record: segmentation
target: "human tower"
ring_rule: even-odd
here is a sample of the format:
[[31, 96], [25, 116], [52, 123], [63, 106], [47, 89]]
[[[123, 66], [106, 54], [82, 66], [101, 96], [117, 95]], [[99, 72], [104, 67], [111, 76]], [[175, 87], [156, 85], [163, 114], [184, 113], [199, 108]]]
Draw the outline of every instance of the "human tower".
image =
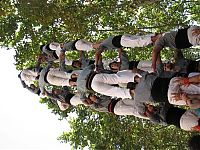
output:
[[[38, 58], [37, 65], [33, 68], [28, 68], [21, 71], [19, 77], [23, 86], [36, 94], [49, 97], [63, 112], [71, 106], [84, 105], [101, 112], [110, 113], [117, 115], [131, 115], [163, 125], [173, 125], [187, 131], [200, 131], [200, 64], [199, 60], [192, 60], [184, 58], [181, 50], [187, 48], [191, 51], [190, 47], [200, 45], [200, 26], [192, 26], [190, 27], [164, 33], [159, 33], [140, 36], [132, 35], [128, 34], [122, 35], [111, 36], [104, 40], [92, 43], [84, 39], [73, 40], [65, 43], [49, 43], [40, 46], [41, 53]], [[123, 48], [144, 47], [148, 45], [153, 45], [152, 56], [152, 60], [129, 60], [127, 55]], [[102, 52], [111, 50], [117, 50], [119, 55], [119, 61], [113, 61], [108, 64], [106, 60], [102, 60]], [[169, 47], [169, 50], [174, 50], [174, 63], [167, 62], [163, 63], [161, 59], [160, 54], [165, 47]], [[69, 61], [65, 55], [67, 51], [78, 51], [81, 59]], [[94, 59], [88, 59], [85, 54], [89, 51], [95, 51]], [[176, 107], [180, 105], [188, 106], [188, 109]], [[41, 67], [40, 64], [46, 62], [48, 63], [45, 67]], [[74, 87], [76, 92], [72, 92], [68, 87]], [[52, 63], [58, 63], [57, 68], [53, 67]], [[67, 69], [67, 66], [71, 66], [72, 69]], [[53, 87], [50, 91], [48, 88]]]

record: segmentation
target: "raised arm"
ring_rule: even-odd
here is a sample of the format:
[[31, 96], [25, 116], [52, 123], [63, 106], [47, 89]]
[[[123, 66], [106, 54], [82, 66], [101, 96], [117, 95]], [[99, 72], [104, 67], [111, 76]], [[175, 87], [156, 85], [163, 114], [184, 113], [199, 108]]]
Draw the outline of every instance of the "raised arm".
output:
[[153, 49], [152, 54], [152, 66], [154, 73], [156, 70], [156, 62], [158, 58], [159, 56], [160, 58], [160, 54], [161, 48], [155, 46]]

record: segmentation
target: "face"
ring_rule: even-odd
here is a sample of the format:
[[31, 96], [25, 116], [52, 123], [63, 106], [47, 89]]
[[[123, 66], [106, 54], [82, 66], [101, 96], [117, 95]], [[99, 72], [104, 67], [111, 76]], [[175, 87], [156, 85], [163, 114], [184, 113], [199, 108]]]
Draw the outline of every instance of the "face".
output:
[[78, 62], [74, 62], [74, 66], [78, 68], [82, 67], [81, 66], [81, 62], [77, 61]]
[[173, 64], [171, 63], [164, 63], [164, 71], [172, 71], [173, 69]]
[[142, 80], [141, 79], [137, 74], [134, 78], [134, 81], [138, 83]]
[[97, 95], [91, 95], [89, 98], [91, 101], [96, 102], [97, 97], [95, 96]]
[[85, 99], [85, 103], [88, 105], [92, 105], [94, 102], [93, 101], [89, 99]]
[[76, 82], [72, 81], [69, 81], [69, 85], [72, 86], [76, 86]]
[[117, 63], [112, 63], [111, 65], [111, 69], [114, 70], [119, 70], [119, 64]]

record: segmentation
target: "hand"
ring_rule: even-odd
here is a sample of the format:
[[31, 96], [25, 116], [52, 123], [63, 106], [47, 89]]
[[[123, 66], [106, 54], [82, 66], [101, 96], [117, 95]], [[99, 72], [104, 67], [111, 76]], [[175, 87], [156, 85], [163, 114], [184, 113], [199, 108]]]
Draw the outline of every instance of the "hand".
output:
[[192, 32], [192, 36], [196, 36], [200, 35], [200, 28], [196, 29], [193, 29]]
[[61, 60], [65, 60], [65, 53], [61, 52], [59, 56], [60, 61]]
[[176, 100], [177, 101], [181, 100], [180, 95], [179, 93], [172, 93], [171, 96], [172, 94], [172, 99]]
[[177, 101], [183, 100], [186, 101], [190, 99], [188, 98], [186, 93], [180, 93], [182, 92], [178, 93], [172, 93], [172, 98]]
[[186, 101], [186, 103], [189, 99], [190, 100], [186, 93], [182, 93], [180, 96], [182, 100]]

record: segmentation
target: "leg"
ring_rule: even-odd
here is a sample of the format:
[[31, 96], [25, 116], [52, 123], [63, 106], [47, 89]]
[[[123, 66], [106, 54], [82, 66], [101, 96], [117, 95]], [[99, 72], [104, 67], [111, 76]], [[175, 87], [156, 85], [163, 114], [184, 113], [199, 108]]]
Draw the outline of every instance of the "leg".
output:
[[75, 44], [76, 49], [78, 50], [87, 51], [91, 51], [93, 49], [92, 44], [92, 43], [87, 41], [83, 39], [79, 39], [81, 40], [78, 40]]
[[119, 98], [132, 98], [130, 92], [130, 90], [125, 88], [115, 87], [105, 83], [100, 80], [102, 79], [97, 77], [99, 76], [95, 75], [95, 77], [94, 77], [91, 85], [92, 89], [96, 92], [104, 95], [111, 96]]
[[145, 119], [149, 119], [146, 117], [142, 116], [138, 113], [136, 108], [133, 102], [135, 100], [131, 99], [124, 99], [118, 102], [117, 103], [114, 108], [114, 113], [117, 115], [133, 115], [133, 116]]
[[196, 128], [195, 127], [197, 128], [199, 125], [199, 115], [198, 117], [195, 111], [196, 110], [191, 109], [189, 110], [187, 110], [182, 116], [180, 120], [180, 125], [181, 129], [188, 131], [195, 130], [192, 128]]
[[98, 81], [106, 84], [116, 84], [123, 83], [134, 82], [134, 79], [135, 75], [140, 75], [138, 74], [132, 73], [132, 71], [130, 70], [123, 70], [125, 71], [120, 71], [116, 73], [118, 74], [106, 74], [104, 73], [98, 74], [94, 77], [98, 78]]
[[121, 39], [121, 45], [124, 47], [133, 47], [131, 48], [139, 47], [143, 47], [148, 45], [152, 43], [151, 38], [151, 36], [154, 36], [152, 35], [139, 36], [127, 34], [125, 35], [123, 35]]
[[50, 84], [58, 86], [69, 86], [69, 78], [67, 78], [66, 74], [63, 72], [58, 70], [52, 69], [54, 70], [51, 70], [48, 72], [47, 79]]

